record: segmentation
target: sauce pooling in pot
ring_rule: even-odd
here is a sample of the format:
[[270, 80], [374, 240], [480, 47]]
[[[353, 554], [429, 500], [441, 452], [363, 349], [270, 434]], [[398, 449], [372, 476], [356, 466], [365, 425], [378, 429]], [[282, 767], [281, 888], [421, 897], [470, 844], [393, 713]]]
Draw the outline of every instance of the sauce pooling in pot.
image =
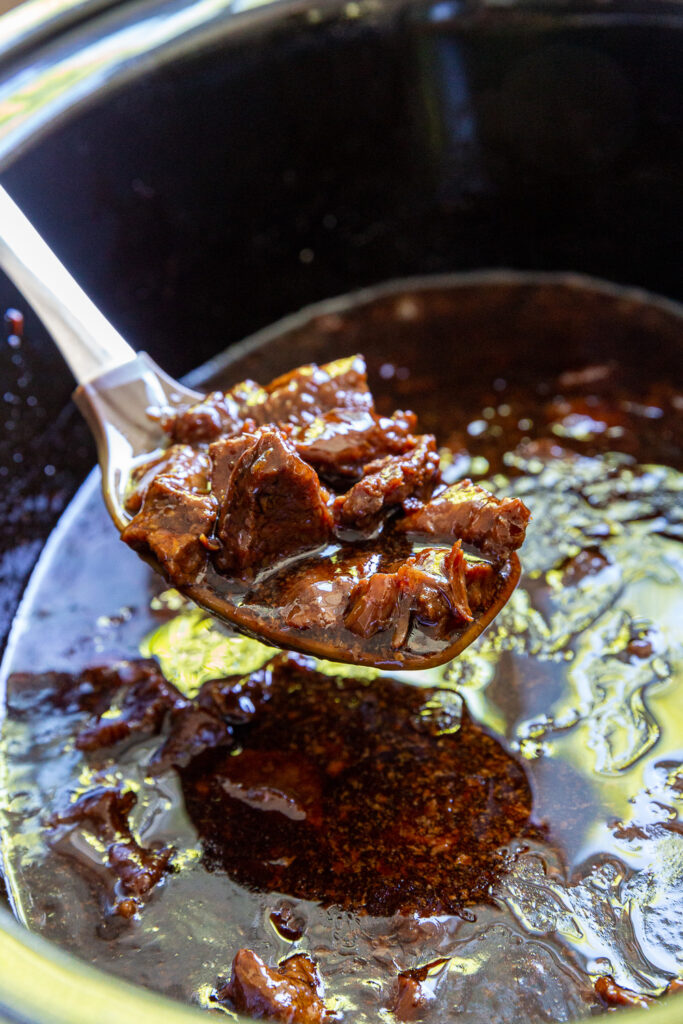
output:
[[[579, 361], [544, 374], [526, 364], [491, 375], [447, 408], [419, 365], [406, 375], [399, 330], [395, 357], [370, 363], [395, 392], [380, 401], [392, 409], [426, 393], [420, 419], [438, 433], [442, 470], [483, 482], [501, 496], [519, 495], [532, 511], [521, 586], [486, 635], [451, 665], [409, 678], [278, 655], [248, 640], [227, 637], [206, 618], [167, 595], [155, 598], [153, 623], [142, 587], [118, 590], [122, 609], [92, 628], [104, 598], [81, 600], [73, 619], [73, 641], [50, 634], [50, 616], [16, 650], [14, 665], [42, 673], [12, 677], [6, 734], [15, 844], [5, 847], [31, 923], [104, 967], [220, 1012], [241, 1008], [272, 1016], [274, 1003], [295, 1019], [453, 1021], [580, 1019], [612, 1005], [661, 996], [680, 973], [680, 934], [683, 917], [680, 738], [683, 560], [681, 545], [681, 396], [671, 384], [605, 361]], [[79, 522], [79, 555], [91, 548], [90, 576], [104, 575], [114, 560], [95, 507]], [[80, 637], [79, 664], [125, 655], [126, 664], [82, 672], [68, 647]], [[416, 758], [433, 750], [432, 771], [400, 774], [406, 752]], [[353, 313], [349, 348], [354, 351], [365, 315]], [[395, 884], [401, 852], [405, 855], [407, 889]], [[143, 634], [142, 653], [160, 666], [132, 658]], [[448, 756], [462, 738], [469, 757]]]

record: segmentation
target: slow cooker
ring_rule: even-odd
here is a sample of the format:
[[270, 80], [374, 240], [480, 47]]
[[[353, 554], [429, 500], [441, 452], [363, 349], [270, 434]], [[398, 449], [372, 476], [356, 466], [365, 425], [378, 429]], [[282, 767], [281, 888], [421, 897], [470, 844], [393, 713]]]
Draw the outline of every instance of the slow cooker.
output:
[[[502, 267], [523, 271], [572, 271], [682, 299], [683, 291], [683, 11], [677, 2], [541, 2], [361, 0], [196, 0], [66, 0], [31, 0], [0, 19], [0, 165], [3, 183], [121, 333], [175, 375], [185, 374], [252, 332], [310, 303], [395, 278]], [[4, 646], [26, 582], [52, 528], [94, 462], [94, 447], [69, 398], [73, 382], [39, 322], [4, 277], [0, 281], [1, 308], [19, 307], [27, 314], [24, 341], [0, 345], [0, 370], [7, 422], [0, 444], [0, 645]], [[199, 1020], [198, 1012], [94, 970], [17, 924], [7, 908], [0, 916], [0, 1004], [3, 1021], [39, 1022]], [[656, 1024], [678, 1019], [675, 998], [630, 1017]]]

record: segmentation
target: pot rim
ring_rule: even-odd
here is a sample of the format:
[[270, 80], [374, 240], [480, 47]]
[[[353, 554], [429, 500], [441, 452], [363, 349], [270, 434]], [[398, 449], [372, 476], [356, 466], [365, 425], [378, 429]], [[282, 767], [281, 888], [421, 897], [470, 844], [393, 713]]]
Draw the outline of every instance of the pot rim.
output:
[[[309, 20], [311, 0], [79, 0], [29, 0], [0, 17], [0, 171], [46, 130], [97, 91], [118, 85], [138, 73], [140, 65], [171, 58], [203, 35], [215, 37], [252, 23], [285, 21], [298, 17]], [[188, 1006], [93, 967], [20, 924], [11, 914], [0, 908], [0, 1024], [122, 1024], [190, 1024], [206, 1018], [205, 1011]], [[472, 0], [463, 11], [467, 16], [486, 10], [500, 14], [539, 13], [555, 18], [618, 17], [648, 21], [683, 22], [683, 0], [595, 0], [579, 7], [570, 0], [546, 0], [512, 3], [501, 0]], [[319, 0], [316, 19], [371, 17], [406, 5], [404, 0]], [[646, 1010], [622, 1010], [634, 1024], [672, 1024], [676, 1019], [675, 1004], [670, 997]], [[517, 274], [517, 279], [563, 279], [578, 286], [597, 283], [578, 274]], [[459, 274], [460, 278], [493, 280], [502, 270]], [[604, 284], [637, 301], [645, 297], [643, 291]], [[231, 355], [263, 340], [264, 331], [231, 349]], [[660, 303], [677, 316], [683, 315], [683, 307], [664, 298]], [[356, 292], [356, 298], [369, 299], [387, 285]], [[320, 305], [339, 308], [347, 299], [334, 299]], [[313, 306], [286, 321], [310, 317]], [[416, 287], [425, 279], [414, 277], [401, 284]], [[249, 1022], [245, 1016], [234, 1015], [238, 1021]]]

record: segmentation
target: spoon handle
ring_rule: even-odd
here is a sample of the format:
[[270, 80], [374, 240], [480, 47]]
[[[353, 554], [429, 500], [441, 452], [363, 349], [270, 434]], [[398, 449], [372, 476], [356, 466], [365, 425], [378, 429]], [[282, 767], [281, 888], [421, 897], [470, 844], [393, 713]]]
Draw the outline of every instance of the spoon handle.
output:
[[28, 300], [52, 336], [79, 384], [84, 384], [106, 372], [135, 359], [137, 354], [106, 319], [73, 278], [4, 189], [0, 185], [0, 266]]

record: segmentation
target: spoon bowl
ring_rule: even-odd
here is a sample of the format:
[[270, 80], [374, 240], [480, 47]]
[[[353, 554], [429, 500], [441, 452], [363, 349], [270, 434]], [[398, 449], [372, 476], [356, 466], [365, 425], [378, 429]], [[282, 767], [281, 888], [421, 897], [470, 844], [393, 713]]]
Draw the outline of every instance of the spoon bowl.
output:
[[[168, 440], [154, 412], [180, 410], [204, 397], [165, 374], [146, 353], [136, 353], [93, 304], [4, 189], [0, 188], [0, 264], [41, 317], [79, 383], [73, 397], [96, 439], [105, 504], [116, 527], [121, 532], [132, 518], [124, 506], [130, 476], [136, 465], [162, 451]], [[249, 590], [227, 586], [220, 575], [210, 568], [201, 581], [176, 588], [223, 623], [264, 643], [334, 661], [370, 665], [383, 669], [422, 670], [446, 663], [467, 648], [506, 605], [520, 577], [520, 563], [513, 553], [499, 570], [498, 585], [490, 603], [467, 626], [452, 634], [452, 643], [418, 643], [393, 650], [387, 634], [380, 634], [360, 643], [342, 628], [319, 631], [288, 626], [269, 603], [250, 600]], [[144, 556], [155, 571], [165, 575], [153, 556]]]

